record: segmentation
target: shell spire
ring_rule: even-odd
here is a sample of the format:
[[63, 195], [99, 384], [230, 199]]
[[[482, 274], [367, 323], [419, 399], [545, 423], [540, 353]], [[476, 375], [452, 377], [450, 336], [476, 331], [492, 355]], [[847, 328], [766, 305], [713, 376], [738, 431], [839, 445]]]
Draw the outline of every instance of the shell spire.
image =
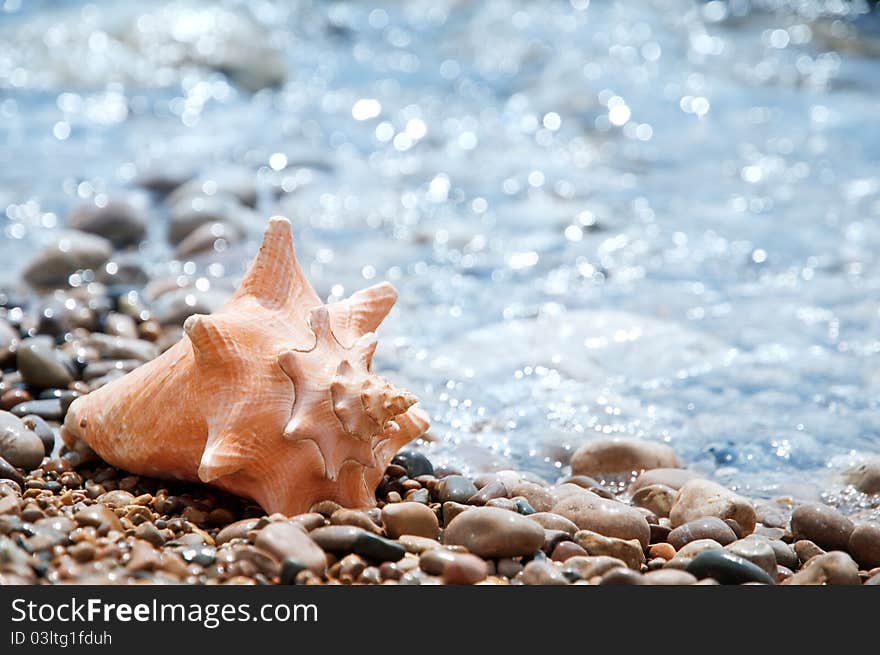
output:
[[186, 320], [182, 340], [148, 364], [72, 403], [62, 433], [68, 445], [81, 438], [109, 463], [136, 473], [204, 482], [258, 501], [267, 512], [300, 513], [319, 500], [330, 499], [352, 508], [375, 505], [374, 490], [395, 451], [428, 429], [427, 417], [416, 405], [416, 398], [372, 372], [372, 360], [378, 341], [374, 332], [396, 301], [396, 290], [388, 283], [377, 284], [335, 304], [324, 305], [304, 276], [295, 255], [289, 222], [283, 217], [270, 218], [260, 250], [231, 300], [213, 315], [193, 315]]

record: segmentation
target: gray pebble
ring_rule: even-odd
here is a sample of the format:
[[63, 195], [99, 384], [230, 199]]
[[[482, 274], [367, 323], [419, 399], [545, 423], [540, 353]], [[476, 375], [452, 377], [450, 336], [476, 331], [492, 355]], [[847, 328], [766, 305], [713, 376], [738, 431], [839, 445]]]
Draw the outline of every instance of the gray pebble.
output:
[[21, 418], [30, 414], [34, 414], [48, 421], [60, 421], [62, 418], [62, 403], [60, 399], [56, 398], [48, 399], [34, 400], [21, 403], [12, 408], [11, 413]]
[[88, 269], [94, 270], [103, 266], [112, 257], [113, 249], [111, 242], [97, 235], [71, 230], [60, 235], [49, 245], [36, 253], [25, 267], [23, 277], [30, 284], [39, 287], [67, 286], [69, 276], [79, 270]]
[[9, 412], [0, 410], [0, 456], [12, 465], [29, 471], [39, 466], [45, 454], [44, 446], [37, 434], [27, 428], [21, 419]]
[[53, 339], [47, 336], [39, 336], [27, 339], [20, 343], [17, 350], [17, 366], [25, 382], [33, 387], [41, 389], [56, 387], [65, 387], [75, 380], [75, 368], [71, 359], [55, 347]]
[[475, 486], [467, 477], [459, 475], [449, 475], [440, 480], [435, 486], [433, 493], [439, 502], [451, 502], [465, 503], [478, 492]]

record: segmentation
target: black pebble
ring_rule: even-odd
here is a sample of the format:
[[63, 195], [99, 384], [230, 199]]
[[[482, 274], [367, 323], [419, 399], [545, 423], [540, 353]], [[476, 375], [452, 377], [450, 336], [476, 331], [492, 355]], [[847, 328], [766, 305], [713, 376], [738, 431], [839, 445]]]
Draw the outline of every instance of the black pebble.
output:
[[390, 463], [403, 467], [406, 471], [409, 478], [415, 478], [421, 475], [434, 475], [435, 471], [433, 466], [426, 456], [416, 451], [410, 450], [404, 450], [397, 453]]
[[732, 585], [750, 582], [756, 582], [771, 585], [775, 583], [765, 571], [753, 563], [730, 552], [719, 550], [710, 550], [697, 555], [688, 565], [686, 570], [699, 579], [712, 578], [723, 585]]
[[371, 533], [365, 531], [359, 534], [352, 548], [353, 552], [370, 559], [383, 562], [387, 561], [394, 562], [398, 561], [404, 557], [406, 550], [404, 546], [400, 544]]
[[8, 461], [1, 457], [0, 458], [0, 479], [8, 479], [13, 481], [19, 485], [23, 489], [25, 485], [25, 479]]
[[534, 508], [530, 504], [528, 501], [523, 498], [517, 498], [515, 501], [518, 513], [525, 515], [530, 515], [536, 513]]
[[299, 573], [306, 569], [306, 565], [300, 560], [291, 556], [287, 556], [282, 561], [280, 573], [280, 584], [287, 585], [291, 585], [296, 584], [296, 578]]

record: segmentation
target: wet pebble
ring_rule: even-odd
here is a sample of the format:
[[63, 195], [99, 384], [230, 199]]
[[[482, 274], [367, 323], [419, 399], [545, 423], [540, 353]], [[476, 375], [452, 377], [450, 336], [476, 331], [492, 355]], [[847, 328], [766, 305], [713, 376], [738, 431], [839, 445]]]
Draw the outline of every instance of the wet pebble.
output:
[[819, 585], [823, 584], [836, 585], [860, 585], [861, 581], [857, 565], [848, 554], [839, 551], [835, 551], [813, 557], [805, 564], [803, 568], [785, 580], [785, 584], [796, 585]]
[[544, 528], [550, 530], [561, 530], [573, 536], [578, 530], [578, 526], [568, 519], [557, 514], [549, 512], [539, 512], [528, 516], [529, 519], [536, 522]]
[[530, 561], [524, 568], [520, 578], [523, 584], [528, 585], [555, 586], [566, 585], [570, 582], [563, 574], [560, 568], [547, 561]]
[[863, 568], [868, 569], [880, 567], [880, 524], [876, 523], [866, 523], [855, 526], [850, 536], [848, 546], [848, 551], [852, 556]]
[[0, 396], [0, 410], [9, 411], [20, 404], [33, 400], [32, 396], [27, 390], [19, 388], [14, 388], [3, 392]]
[[454, 585], [472, 585], [482, 581], [488, 576], [488, 566], [483, 560], [476, 556], [468, 553], [453, 553], [451, 561], [447, 562], [442, 571], [442, 578], [445, 584]]
[[572, 521], [580, 530], [588, 530], [606, 536], [625, 540], [636, 539], [644, 549], [648, 546], [650, 535], [649, 525], [645, 518], [637, 509], [618, 501], [602, 498], [593, 493], [581, 489], [574, 493], [567, 495], [554, 505], [552, 512]]
[[161, 531], [156, 526], [153, 522], [146, 521], [140, 524], [135, 529], [135, 536], [146, 541], [156, 547], [160, 547], [165, 543], [165, 538]]
[[476, 486], [466, 477], [459, 475], [450, 475], [441, 479], [434, 488], [433, 493], [434, 497], [441, 503], [450, 501], [464, 504], [473, 496], [477, 493]]
[[362, 511], [345, 508], [341, 508], [331, 513], [330, 520], [331, 525], [349, 525], [358, 527], [375, 534], [382, 534], [382, 530], [380, 526], [376, 524], [368, 514]]
[[63, 416], [62, 411], [62, 401], [58, 398], [48, 398], [50, 399], [33, 400], [27, 401], [14, 406], [11, 411], [15, 416], [22, 417], [32, 414], [36, 415], [45, 420], [59, 422]]
[[398, 561], [405, 555], [406, 549], [400, 544], [374, 534], [358, 527], [337, 525], [318, 528], [308, 534], [320, 547], [326, 551], [336, 553], [344, 553], [353, 552], [376, 561]]
[[145, 340], [128, 338], [98, 333], [93, 333], [90, 337], [88, 343], [95, 348], [103, 359], [122, 360], [135, 360], [143, 362], [151, 361], [159, 355], [159, 348], [153, 343]]
[[684, 569], [688, 566], [693, 559], [704, 552], [711, 550], [720, 550], [724, 548], [716, 541], [709, 539], [701, 539], [689, 543], [676, 552], [675, 556], [665, 564], [665, 567], [671, 568]]
[[642, 488], [647, 486], [656, 485], [661, 485], [677, 491], [689, 481], [700, 478], [699, 474], [686, 469], [674, 468], [657, 468], [643, 471], [638, 476], [628, 488], [628, 492], [632, 495]]
[[676, 468], [680, 466], [680, 461], [671, 447], [663, 443], [625, 438], [599, 439], [583, 445], [572, 455], [571, 466], [573, 475], [585, 475], [592, 476], [603, 473], [627, 473], [649, 469], [666, 468]]
[[510, 497], [523, 497], [536, 512], [548, 512], [551, 510], [555, 500], [551, 492], [546, 488], [536, 483], [525, 480], [519, 480], [513, 483], [504, 483], [508, 489]]
[[814, 557], [825, 554], [825, 551], [811, 541], [802, 538], [794, 543], [793, 548], [800, 562], [805, 563]]
[[669, 516], [673, 529], [695, 519], [712, 516], [722, 519], [733, 519], [742, 527], [742, 537], [754, 532], [756, 521], [756, 513], [752, 504], [745, 498], [714, 482], [701, 479], [694, 479], [684, 484], [680, 489]]
[[16, 470], [14, 466], [7, 461], [4, 457], [0, 456], [0, 479], [5, 479], [13, 481], [21, 487], [24, 487], [25, 483], [25, 478]]
[[687, 566], [685, 570], [699, 579], [711, 578], [722, 584], [741, 584], [749, 582], [756, 582], [766, 584], [774, 584], [775, 580], [763, 569], [749, 561], [733, 553], [722, 550], [708, 550], [694, 557]]
[[649, 554], [650, 559], [661, 558], [668, 561], [674, 558], [676, 554], [676, 550], [670, 543], [658, 543], [651, 546], [650, 545]]
[[19, 344], [17, 351], [17, 366], [23, 378], [30, 386], [40, 389], [59, 387], [65, 387], [74, 380], [75, 368], [71, 359], [55, 347], [55, 343], [51, 337], [39, 336], [26, 339]]
[[713, 516], [694, 519], [670, 531], [667, 540], [677, 551], [686, 544], [699, 539], [711, 539], [725, 546], [737, 540], [737, 536], [730, 526], [721, 519]]
[[94, 504], [78, 511], [74, 516], [74, 520], [81, 526], [93, 527], [97, 529], [99, 535], [105, 535], [111, 531], [116, 531], [120, 532], [124, 529], [119, 519], [113, 511], [104, 505], [100, 504]]
[[637, 490], [632, 497], [632, 503], [636, 506], [649, 510], [659, 517], [668, 517], [669, 513], [677, 495], [677, 491], [668, 486], [656, 484], [658, 485], [647, 485]]
[[45, 456], [48, 456], [53, 452], [55, 444], [55, 433], [44, 419], [36, 415], [25, 415], [21, 420], [24, 425], [30, 430], [36, 434], [43, 444]]
[[835, 510], [828, 506], [816, 503], [809, 503], [798, 506], [793, 512], [791, 518], [791, 529], [794, 539], [808, 539], [825, 550], [846, 550], [850, 536], [855, 526], [852, 521]]
[[644, 577], [639, 572], [623, 566], [611, 569], [602, 575], [598, 585], [605, 586], [617, 586], [621, 585], [628, 586], [640, 585], [644, 584]]
[[532, 553], [540, 549], [544, 541], [544, 529], [532, 520], [516, 513], [493, 507], [484, 507], [471, 509], [456, 516], [448, 525], [443, 536], [443, 543], [463, 546], [471, 552], [482, 557], [514, 557]]
[[234, 539], [247, 537], [248, 532], [255, 529], [260, 522], [260, 519], [254, 518], [249, 519], [245, 519], [231, 523], [223, 528], [216, 536], [215, 541], [218, 546], [225, 544]]
[[288, 556], [282, 559], [279, 576], [279, 582], [283, 585], [289, 585], [296, 584], [297, 577], [301, 571], [309, 570], [305, 563], [293, 556]]
[[499, 480], [493, 480], [484, 486], [475, 494], [468, 499], [467, 504], [482, 506], [492, 500], [502, 498], [507, 498], [508, 492], [503, 482]]
[[22, 468], [26, 470], [31, 470], [39, 466], [45, 453], [43, 444], [38, 435], [27, 428], [21, 419], [11, 413], [0, 410], [0, 457], [13, 466]]
[[398, 503], [386, 505], [382, 510], [381, 515], [382, 521], [389, 537], [396, 538], [405, 534], [425, 537], [436, 539], [439, 532], [439, 523], [433, 510], [421, 503], [409, 502]]
[[774, 551], [770, 544], [765, 541], [752, 537], [736, 541], [725, 546], [725, 550], [745, 559], [759, 567], [767, 573], [772, 579], [776, 580], [777, 568], [778, 565]]
[[589, 554], [583, 547], [572, 541], [561, 541], [555, 545], [551, 552], [550, 556], [553, 561], [564, 562], [572, 557], [581, 556], [585, 556]]
[[634, 539], [629, 540], [606, 536], [589, 530], [580, 530], [574, 536], [575, 543], [584, 549], [591, 556], [606, 556], [613, 557], [621, 561], [628, 567], [638, 571], [645, 561], [644, 552], [642, 546], [638, 540]]
[[643, 584], [647, 585], [664, 586], [677, 586], [694, 584], [698, 581], [696, 577], [688, 572], [675, 569], [660, 569], [645, 573], [643, 577]]

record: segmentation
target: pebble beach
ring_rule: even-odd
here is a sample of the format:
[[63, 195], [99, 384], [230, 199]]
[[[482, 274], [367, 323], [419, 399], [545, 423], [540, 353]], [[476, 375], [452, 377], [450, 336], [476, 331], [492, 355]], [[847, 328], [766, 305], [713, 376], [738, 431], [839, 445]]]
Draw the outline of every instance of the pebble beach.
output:
[[[880, 21], [869, 3], [783, 2], [633, 3], [413, 3], [411, 7], [269, 2], [119, 3], [105, 13], [78, 1], [58, 12], [48, 3], [0, 3], [0, 331], [0, 584], [459, 585], [880, 585], [880, 379], [877, 375], [880, 182], [872, 173], [880, 142], [861, 128], [877, 115], [873, 66], [880, 55]], [[401, 298], [379, 331], [376, 371], [413, 392], [432, 419], [432, 429], [394, 456], [375, 492], [375, 507], [348, 508], [327, 500], [294, 517], [267, 513], [256, 503], [206, 486], [142, 476], [108, 465], [84, 444], [64, 444], [60, 431], [70, 404], [160, 356], [181, 339], [187, 316], [215, 312], [235, 289], [270, 215], [289, 216], [299, 259], [321, 298], [332, 303], [378, 281], [392, 282]]]

